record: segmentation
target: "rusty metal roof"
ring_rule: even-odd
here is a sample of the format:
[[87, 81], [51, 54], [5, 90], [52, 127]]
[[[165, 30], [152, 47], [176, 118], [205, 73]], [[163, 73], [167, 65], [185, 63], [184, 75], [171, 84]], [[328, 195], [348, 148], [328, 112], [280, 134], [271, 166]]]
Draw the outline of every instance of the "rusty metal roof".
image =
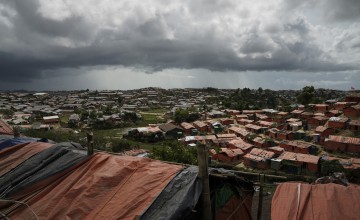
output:
[[351, 137], [339, 136], [334, 135], [330, 135], [329, 138], [330, 142], [331, 141], [342, 143], [355, 144], [360, 145], [360, 138]]
[[244, 154], [243, 158], [255, 161], [262, 162], [260, 161], [264, 161], [267, 159], [254, 155], [253, 155], [249, 153], [245, 155]]
[[303, 162], [307, 163], [318, 164], [320, 157], [312, 155], [297, 153], [289, 152], [285, 152], [279, 156], [278, 159], [281, 159], [291, 161], [296, 161]]
[[265, 159], [270, 159], [274, 157], [275, 153], [270, 151], [263, 150], [258, 148], [253, 148], [250, 152], [251, 155], [253, 155], [264, 158]]
[[201, 121], [197, 121], [193, 122], [194, 126], [200, 127], [204, 127], [208, 126], [205, 122]]
[[179, 125], [185, 129], [194, 129], [194, 126], [189, 123], [185, 122], [184, 122]]

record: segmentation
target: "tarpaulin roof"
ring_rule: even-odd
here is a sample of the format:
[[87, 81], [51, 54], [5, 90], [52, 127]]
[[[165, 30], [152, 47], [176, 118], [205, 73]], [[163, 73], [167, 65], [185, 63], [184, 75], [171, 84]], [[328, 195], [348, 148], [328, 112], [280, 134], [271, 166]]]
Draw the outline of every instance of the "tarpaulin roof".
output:
[[[157, 219], [185, 219], [189, 216], [198, 215], [196, 210], [202, 188], [202, 184], [198, 177], [198, 168], [194, 166], [186, 167], [182, 165], [172, 164], [145, 158], [98, 153], [88, 157], [85, 149], [78, 144], [72, 143], [61, 143], [53, 145], [48, 143], [33, 142], [20, 144], [0, 150], [0, 166], [5, 168], [0, 176], [0, 213], [11, 219], [27, 219], [35, 217], [39, 219]], [[251, 182], [240, 181], [227, 171], [228, 180], [210, 178], [210, 187], [216, 191], [226, 184], [233, 185], [231, 196], [224, 196], [220, 206], [216, 206], [216, 212], [220, 217], [215, 219], [223, 219], [224, 215], [230, 219], [238, 219], [246, 213], [250, 213], [251, 201], [253, 190]], [[210, 169], [211, 173], [215, 172], [220, 173], [227, 172], [216, 169]], [[13, 201], [22, 201], [24, 205], [20, 205]], [[244, 219], [252, 219], [247, 214]]]
[[22, 163], [26, 160], [45, 149], [49, 148], [53, 144], [38, 142], [35, 142], [31, 143], [24, 143], [20, 144], [1, 150], [0, 151], [0, 177], [12, 169], [16, 167]]
[[345, 186], [332, 183], [328, 184], [310, 185], [312, 184], [289, 182], [287, 183], [283, 183], [278, 186], [272, 198], [271, 211], [271, 219], [277, 220], [308, 219], [359, 219], [360, 214], [360, 210], [359, 206], [360, 202], [360, 187], [353, 185], [347, 187]]
[[141, 216], [140, 220], [146, 220], [150, 219], [159, 220], [165, 219], [178, 220], [185, 218], [184, 213], [190, 213], [197, 203], [201, 193], [202, 189], [201, 183], [197, 177], [198, 173], [198, 167], [193, 166], [184, 170], [175, 177], [166, 187], [152, 204], [146, 212]]
[[[61, 172], [47, 180], [41, 181], [13, 195], [12, 198], [19, 200], [25, 200], [32, 208], [40, 219], [134, 219], [140, 216], [146, 208], [148, 208], [154, 200], [171, 180], [183, 167], [179, 165], [166, 164], [162, 162], [149, 159], [125, 156], [116, 156], [103, 153], [98, 153], [84, 161], [74, 166], [65, 171]], [[25, 207], [18, 207], [14, 212], [10, 210], [8, 214], [10, 218], [19, 219], [25, 219], [28, 214]], [[40, 190], [35, 194], [34, 192]]]
[[46, 139], [33, 138], [25, 137], [20, 137], [16, 138], [13, 138], [2, 141], [2, 143], [0, 140], [0, 150], [4, 149], [5, 148], [13, 146], [19, 144], [23, 143], [36, 142], [53, 142]]
[[[0, 177], [0, 197], [7, 197], [17, 193], [21, 190], [35, 183], [48, 178], [76, 164], [82, 160], [86, 157], [86, 152], [79, 144], [71, 143], [60, 143], [49, 147], [44, 145], [44, 149], [40, 152], [35, 154], [31, 157], [25, 160], [9, 172], [6, 173]], [[18, 157], [17, 151], [11, 157]]]
[[13, 135], [13, 130], [11, 126], [4, 121], [2, 120], [0, 120], [0, 134], [5, 135]]

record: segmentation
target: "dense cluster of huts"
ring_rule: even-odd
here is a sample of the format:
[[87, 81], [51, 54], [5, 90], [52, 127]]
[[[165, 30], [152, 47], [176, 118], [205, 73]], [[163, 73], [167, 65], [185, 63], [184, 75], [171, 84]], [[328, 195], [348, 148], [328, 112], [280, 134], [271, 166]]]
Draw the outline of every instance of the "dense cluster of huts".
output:
[[[358, 136], [360, 131], [360, 113], [359, 108], [360, 96], [350, 94], [342, 102], [329, 101], [323, 104], [315, 104], [307, 106], [300, 105], [294, 110], [290, 112], [283, 112], [272, 109], [254, 110], [246, 110], [242, 111], [227, 109], [212, 115], [204, 112], [202, 120], [190, 123], [186, 122], [177, 125], [173, 120], [166, 124], [154, 125], [144, 128], [136, 128], [129, 132], [139, 136], [146, 135], [155, 139], [176, 138], [182, 143], [190, 147], [200, 142], [209, 145], [209, 154], [212, 159], [235, 165], [241, 163], [250, 168], [282, 170], [286, 172], [297, 174], [303, 173], [310, 174], [317, 173], [321, 168], [321, 162], [327, 160], [339, 160], [346, 169], [360, 169], [360, 159], [356, 158], [360, 153], [360, 140]], [[328, 156], [333, 153], [337, 155], [344, 155], [347, 163], [342, 163], [344, 157]], [[349, 162], [353, 165], [348, 166]]]

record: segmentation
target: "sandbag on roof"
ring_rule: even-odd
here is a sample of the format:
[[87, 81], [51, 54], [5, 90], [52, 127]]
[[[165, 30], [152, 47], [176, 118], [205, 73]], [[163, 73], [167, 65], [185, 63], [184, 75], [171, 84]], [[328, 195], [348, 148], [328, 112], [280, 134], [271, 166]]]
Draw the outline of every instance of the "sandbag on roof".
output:
[[[74, 165], [82, 160], [86, 157], [86, 152], [83, 147], [79, 144], [71, 143], [59, 143], [41, 151], [29, 158], [25, 160], [20, 164], [10, 171], [6, 173], [0, 177], [0, 198], [6, 198], [19, 191], [37, 182], [48, 178]], [[37, 143], [32, 143], [26, 146], [31, 147], [39, 142], [35, 142]], [[17, 151], [11, 157], [18, 157]], [[20, 150], [25, 147], [22, 147]]]
[[16, 145], [6, 149], [0, 150], [0, 177], [12, 169], [16, 167], [22, 163], [26, 160], [38, 153], [52, 146], [54, 144], [38, 142], [34, 142], [32, 143], [25, 143]]
[[45, 143], [49, 142], [50, 143], [55, 143], [51, 141], [46, 139], [33, 138], [27, 137], [19, 137], [17, 138], [13, 138], [5, 140], [1, 142], [0, 143], [0, 150], [16, 145], [24, 143], [37, 142], [45, 142]]
[[[38, 183], [28, 188], [24, 194], [19, 192], [10, 198], [20, 200], [28, 203], [40, 219], [136, 219], [151, 205], [154, 200], [174, 177], [178, 173], [183, 169], [183, 166], [164, 163], [146, 158], [141, 158], [125, 156], [119, 156], [102, 153], [96, 153], [85, 161], [77, 165], [76, 169], [69, 168], [69, 172], [51, 183], [47, 185], [35, 194], [29, 195], [30, 190], [35, 193]], [[24, 219], [28, 217], [28, 212], [25, 207], [21, 206], [12, 211], [10, 209], [0, 210], [10, 218], [19, 219]]]
[[191, 212], [195, 207], [201, 194], [202, 188], [201, 181], [197, 178], [198, 172], [198, 167], [192, 166], [179, 173], [166, 187], [145, 213], [141, 216], [140, 220], [147, 220], [151, 219], [158, 220], [163, 220], [167, 219], [176, 220], [185, 219], [187, 214], [191, 213]]
[[360, 187], [355, 185], [345, 186], [331, 183], [327, 184], [312, 185], [305, 183], [300, 183], [290, 182], [280, 184], [277, 188], [272, 199], [271, 212], [271, 219], [277, 220], [302, 219], [359, 219], [360, 213]]

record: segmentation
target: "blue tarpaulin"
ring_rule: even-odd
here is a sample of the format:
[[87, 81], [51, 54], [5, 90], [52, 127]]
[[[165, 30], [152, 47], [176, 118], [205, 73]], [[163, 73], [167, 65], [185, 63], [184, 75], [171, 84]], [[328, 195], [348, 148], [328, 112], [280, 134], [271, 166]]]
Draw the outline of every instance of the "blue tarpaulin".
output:
[[0, 142], [0, 150], [19, 144], [33, 142], [53, 142], [46, 139], [33, 138], [25, 137], [21, 137], [17, 138], [14, 138], [8, 139], [4, 141]]

